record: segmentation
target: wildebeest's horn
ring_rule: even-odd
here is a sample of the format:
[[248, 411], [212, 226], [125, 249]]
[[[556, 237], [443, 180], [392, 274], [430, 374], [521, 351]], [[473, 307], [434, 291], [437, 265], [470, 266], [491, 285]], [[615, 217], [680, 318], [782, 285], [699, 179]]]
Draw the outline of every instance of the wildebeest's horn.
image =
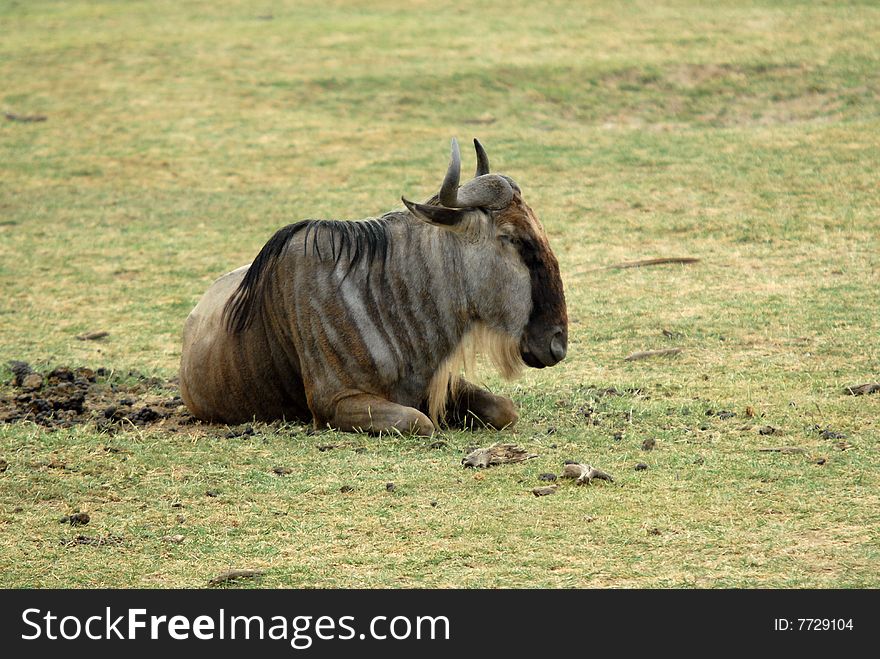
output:
[[490, 173], [490, 169], [488, 157], [486, 151], [478, 140], [474, 137], [474, 144], [477, 160], [477, 167], [475, 177], [485, 175]]
[[507, 180], [501, 176], [485, 173], [479, 174], [485, 169], [488, 173], [488, 158], [479, 142], [475, 139], [475, 147], [478, 161], [477, 176], [459, 189], [460, 171], [460, 152], [457, 140], [453, 137], [450, 163], [438, 197], [441, 204], [448, 208], [455, 208], [478, 207], [496, 209], [504, 208], [509, 204], [513, 196], [513, 191]]
[[439, 194], [439, 200], [442, 205], [451, 208], [459, 207], [457, 203], [457, 195], [460, 177], [460, 155], [459, 146], [457, 140], [453, 137], [452, 142], [450, 163]]

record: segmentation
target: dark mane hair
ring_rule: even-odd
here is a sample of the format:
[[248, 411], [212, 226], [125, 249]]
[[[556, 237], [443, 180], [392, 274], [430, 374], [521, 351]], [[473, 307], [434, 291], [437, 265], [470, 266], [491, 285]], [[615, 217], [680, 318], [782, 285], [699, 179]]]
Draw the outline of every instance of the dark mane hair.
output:
[[[294, 236], [305, 231], [303, 242], [303, 256], [307, 256], [310, 246], [313, 255], [320, 260], [333, 259], [334, 267], [339, 264], [344, 252], [348, 269], [343, 278], [347, 277], [352, 268], [364, 259], [368, 262], [379, 261], [383, 266], [387, 257], [389, 241], [388, 223], [400, 213], [389, 213], [379, 218], [354, 221], [322, 220], [304, 220], [284, 227], [276, 232], [262, 248], [239, 285], [224, 307], [224, 321], [227, 331], [234, 333], [243, 332], [252, 324], [265, 298], [267, 283], [281, 256]], [[319, 240], [322, 236], [326, 238], [323, 254]], [[329, 241], [329, 254], [325, 251]]]

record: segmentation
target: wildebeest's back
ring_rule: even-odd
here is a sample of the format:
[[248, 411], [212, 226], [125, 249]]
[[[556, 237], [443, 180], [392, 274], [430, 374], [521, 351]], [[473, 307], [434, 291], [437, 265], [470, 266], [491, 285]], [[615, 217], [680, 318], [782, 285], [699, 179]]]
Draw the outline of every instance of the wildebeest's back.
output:
[[310, 418], [296, 355], [279, 351], [277, 343], [268, 339], [262, 320], [259, 316], [246, 331], [238, 333], [227, 332], [223, 311], [227, 302], [241, 282], [250, 266], [244, 266], [222, 276], [214, 282], [187, 318], [184, 329], [180, 382], [182, 399], [196, 418], [214, 422], [239, 423], [254, 419], [269, 420], [282, 418], [306, 420]]

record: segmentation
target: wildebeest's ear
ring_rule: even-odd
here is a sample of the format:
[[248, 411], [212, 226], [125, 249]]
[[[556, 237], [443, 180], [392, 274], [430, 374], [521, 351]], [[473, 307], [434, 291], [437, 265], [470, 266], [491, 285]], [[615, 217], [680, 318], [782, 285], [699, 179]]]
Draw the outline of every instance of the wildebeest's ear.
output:
[[419, 219], [428, 223], [445, 227], [453, 227], [459, 224], [466, 214], [469, 209], [453, 209], [440, 206], [426, 205], [412, 202], [403, 197], [402, 201], [412, 214]]

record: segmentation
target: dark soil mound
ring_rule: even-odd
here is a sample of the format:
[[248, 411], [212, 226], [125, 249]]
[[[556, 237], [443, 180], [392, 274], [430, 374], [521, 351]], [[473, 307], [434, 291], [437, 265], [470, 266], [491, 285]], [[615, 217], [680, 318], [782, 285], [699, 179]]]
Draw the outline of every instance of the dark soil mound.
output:
[[102, 368], [94, 370], [89, 368], [60, 366], [44, 373], [36, 372], [26, 362], [14, 361], [9, 364], [14, 376], [6, 386], [0, 385], [0, 423], [30, 421], [49, 428], [65, 428], [86, 423], [94, 424], [98, 429], [112, 431], [125, 428], [160, 425], [171, 428], [196, 422], [181, 400], [176, 379], [168, 380], [146, 376], [135, 371], [121, 373]]

